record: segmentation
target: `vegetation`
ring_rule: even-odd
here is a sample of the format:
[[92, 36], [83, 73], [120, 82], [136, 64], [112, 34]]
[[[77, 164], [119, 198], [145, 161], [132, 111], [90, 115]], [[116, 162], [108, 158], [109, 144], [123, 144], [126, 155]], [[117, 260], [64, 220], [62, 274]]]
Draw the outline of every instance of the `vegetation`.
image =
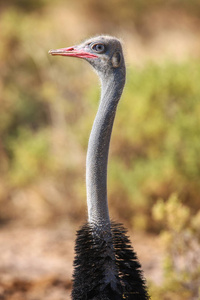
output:
[[[155, 202], [160, 197], [166, 199], [174, 192], [178, 193], [183, 201], [195, 210], [199, 208], [200, 180], [200, 165], [198, 161], [198, 154], [200, 147], [200, 123], [199, 114], [200, 104], [199, 100], [200, 92], [199, 85], [197, 84], [200, 74], [198, 66], [200, 63], [191, 61], [180, 64], [172, 63], [171, 62], [158, 66], [154, 64], [147, 65], [141, 69], [129, 69], [127, 86], [124, 97], [119, 110], [117, 120], [114, 131], [113, 157], [110, 168], [112, 185], [112, 191], [118, 193], [120, 188], [124, 191], [124, 195], [133, 206], [137, 216], [141, 219], [139, 212], [146, 216], [147, 226], [151, 227], [151, 221], [148, 223], [150, 209]], [[137, 217], [133, 216], [133, 221], [137, 223]], [[117, 184], [118, 190], [114, 185]]]
[[160, 236], [162, 243], [165, 247], [166, 253], [164, 264], [164, 277], [165, 279], [162, 288], [152, 288], [152, 293], [153, 299], [171, 299], [169, 298], [178, 299], [199, 299], [200, 293], [199, 286], [200, 288], [200, 266], [199, 262], [200, 248], [200, 234], [199, 230], [200, 226], [200, 211], [193, 215], [188, 207], [182, 204], [174, 193], [165, 203], [163, 200], [159, 200], [153, 207], [153, 215], [155, 219], [161, 223], [164, 229]]

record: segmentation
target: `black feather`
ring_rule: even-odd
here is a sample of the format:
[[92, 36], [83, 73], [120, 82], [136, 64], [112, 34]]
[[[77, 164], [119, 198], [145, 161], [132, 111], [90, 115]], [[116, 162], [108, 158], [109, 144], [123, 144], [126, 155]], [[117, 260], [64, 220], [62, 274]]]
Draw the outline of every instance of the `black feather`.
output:
[[[88, 224], [84, 225], [77, 233], [75, 249], [76, 254], [74, 262], [74, 266], [72, 298], [74, 300], [130, 300], [132, 299], [145, 300], [149, 299], [142, 273], [140, 264], [135, 253], [132, 248], [125, 228], [121, 224], [111, 223], [111, 231], [112, 235], [111, 240], [104, 238], [105, 232], [97, 235], [93, 227]], [[113, 268], [114, 277], [110, 277], [106, 276], [106, 271], [109, 268]]]

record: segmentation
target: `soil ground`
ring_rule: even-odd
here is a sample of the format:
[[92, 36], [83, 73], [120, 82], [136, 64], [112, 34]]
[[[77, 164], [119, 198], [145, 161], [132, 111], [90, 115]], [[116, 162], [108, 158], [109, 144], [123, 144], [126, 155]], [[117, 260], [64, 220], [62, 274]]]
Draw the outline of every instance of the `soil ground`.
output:
[[[71, 287], [71, 281], [73, 266], [75, 230], [66, 225], [56, 229], [50, 228], [26, 228], [21, 226], [17, 227], [6, 227], [1, 230], [0, 239], [0, 300], [35, 300], [39, 299], [48, 300], [57, 300], [70, 299]], [[146, 236], [136, 233], [131, 238], [132, 242], [142, 264], [145, 275], [148, 279], [159, 283], [162, 279], [162, 273], [161, 269], [162, 261], [162, 250], [159, 244], [157, 237], [153, 236]]]

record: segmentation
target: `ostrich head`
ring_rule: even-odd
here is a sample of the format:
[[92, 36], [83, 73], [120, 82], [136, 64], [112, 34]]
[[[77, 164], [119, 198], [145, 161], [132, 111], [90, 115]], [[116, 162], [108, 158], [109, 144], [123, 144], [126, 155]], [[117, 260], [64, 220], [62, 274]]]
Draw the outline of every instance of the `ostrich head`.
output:
[[120, 70], [123, 71], [123, 75], [125, 75], [125, 66], [123, 54], [121, 44], [119, 40], [115, 38], [108, 36], [98, 36], [87, 40], [82, 43], [78, 45], [66, 48], [63, 48], [55, 50], [51, 50], [48, 52], [52, 55], [56, 55], [76, 57], [84, 59], [88, 61], [94, 68], [97, 72], [100, 77], [107, 75], [106, 78], [110, 74]]

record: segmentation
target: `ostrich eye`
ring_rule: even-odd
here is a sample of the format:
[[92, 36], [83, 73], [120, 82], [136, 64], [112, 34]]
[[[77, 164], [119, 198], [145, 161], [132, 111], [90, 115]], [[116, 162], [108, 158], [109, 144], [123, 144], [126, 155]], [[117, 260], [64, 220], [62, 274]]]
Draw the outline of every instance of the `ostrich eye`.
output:
[[98, 43], [99, 44], [94, 44], [92, 47], [93, 50], [99, 53], [101, 53], [105, 52], [105, 48], [104, 44]]

